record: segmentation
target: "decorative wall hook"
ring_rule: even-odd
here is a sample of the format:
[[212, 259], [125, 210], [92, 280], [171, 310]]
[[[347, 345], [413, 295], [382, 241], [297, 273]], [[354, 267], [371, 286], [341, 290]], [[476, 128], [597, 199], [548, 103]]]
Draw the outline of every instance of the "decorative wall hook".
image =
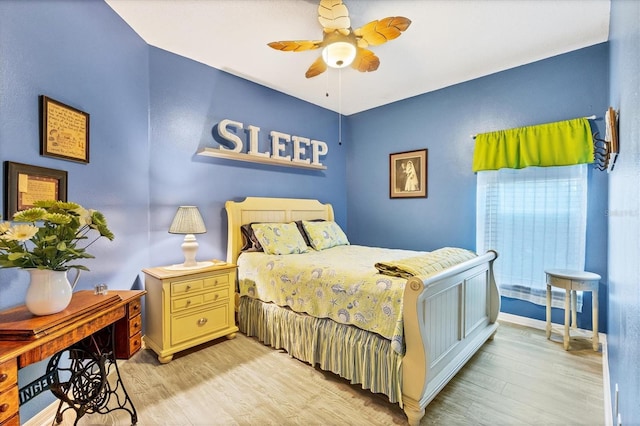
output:
[[604, 139], [599, 138], [599, 132], [595, 132], [593, 135], [594, 145], [594, 165], [598, 170], [602, 171], [607, 170], [610, 161], [611, 149], [611, 143]]
[[594, 154], [595, 166], [598, 170], [611, 172], [613, 170], [619, 149], [617, 115], [616, 111], [611, 107], [605, 112], [605, 135], [604, 139], [599, 138], [599, 133], [597, 132], [593, 134], [594, 144]]

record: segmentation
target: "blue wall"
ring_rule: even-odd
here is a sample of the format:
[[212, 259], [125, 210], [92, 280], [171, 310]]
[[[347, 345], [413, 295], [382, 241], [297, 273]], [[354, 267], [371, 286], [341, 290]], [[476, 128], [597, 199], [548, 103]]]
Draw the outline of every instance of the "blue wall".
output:
[[[620, 153], [615, 168], [610, 175], [609, 194], [609, 324], [608, 346], [611, 392], [613, 396], [616, 383], [619, 387], [619, 407], [622, 424], [640, 424], [640, 314], [640, 168], [640, 2], [614, 0], [611, 5], [610, 46], [610, 70], [611, 76], [610, 105], [620, 113], [619, 129]], [[615, 408], [611, 410], [615, 417]]]
[[[470, 135], [490, 131], [595, 115], [601, 118], [591, 124], [604, 135], [603, 115], [608, 106], [608, 45], [602, 44], [502, 72], [357, 114], [349, 117], [352, 143], [348, 145], [347, 171], [349, 232], [352, 243], [430, 250], [445, 246], [456, 246], [475, 249], [476, 178], [471, 169], [474, 142]], [[607, 174], [590, 168], [589, 184], [586, 269], [607, 277]], [[428, 148], [428, 199], [390, 199], [388, 189], [389, 153]], [[502, 311], [543, 320], [545, 307], [526, 302], [503, 298]], [[578, 327], [591, 329], [591, 296], [586, 293], [583, 311], [578, 317]], [[601, 331], [606, 332], [606, 277], [601, 284], [599, 326]], [[553, 321], [563, 323], [563, 310], [553, 309]]]
[[[150, 48], [151, 99], [150, 106], [151, 136], [150, 178], [151, 264], [158, 265], [180, 262], [182, 258], [180, 246], [183, 236], [166, 234], [177, 206], [185, 204], [196, 204], [202, 212], [208, 232], [197, 237], [200, 245], [197, 259], [226, 258], [226, 236], [227, 228], [224, 204], [226, 200], [238, 200], [251, 196], [314, 198], [333, 204], [337, 221], [346, 228], [345, 147], [337, 144], [337, 115], [332, 112], [215, 69], [156, 48]], [[314, 170], [255, 164], [195, 155], [198, 149], [205, 147], [217, 148], [221, 145], [213, 139], [214, 127], [224, 118], [259, 127], [260, 152], [271, 152], [269, 133], [273, 130], [323, 141], [328, 144], [328, 154], [320, 158], [327, 170]], [[246, 152], [247, 140], [245, 132], [238, 132], [245, 145]]]
[[[0, 1], [0, 138], [0, 159], [68, 171], [68, 199], [103, 212], [116, 236], [115, 241], [100, 240], [88, 251], [97, 257], [84, 263], [92, 270], [83, 274], [76, 289], [92, 288], [95, 283], [106, 282], [114, 288], [130, 288], [137, 285], [140, 267], [148, 265], [148, 195], [149, 191], [148, 100], [149, 96], [148, 47], [130, 28], [101, 1], [66, 2], [28, 1]], [[85, 164], [39, 156], [39, 120], [38, 97], [43, 94], [90, 114], [90, 164]], [[28, 280], [27, 272], [13, 269], [0, 269], [0, 309], [23, 304]], [[23, 422], [53, 400], [50, 394], [44, 394], [21, 408]], [[19, 386], [28, 383], [43, 372], [43, 365], [21, 370]]]

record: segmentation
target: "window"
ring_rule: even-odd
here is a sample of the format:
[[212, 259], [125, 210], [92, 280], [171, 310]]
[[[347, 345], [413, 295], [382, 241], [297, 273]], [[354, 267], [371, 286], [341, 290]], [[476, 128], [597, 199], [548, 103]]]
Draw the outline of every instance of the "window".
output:
[[[477, 228], [476, 248], [480, 254], [489, 249], [494, 249], [500, 254], [494, 265], [495, 276], [503, 295], [545, 305], [546, 293], [545, 269], [558, 268], [584, 270], [586, 238], [587, 194], [587, 164], [553, 167], [530, 167], [522, 169], [503, 169], [477, 172]], [[563, 291], [553, 297], [552, 306], [561, 307], [564, 299]], [[578, 297], [578, 309], [581, 309], [581, 293]]]

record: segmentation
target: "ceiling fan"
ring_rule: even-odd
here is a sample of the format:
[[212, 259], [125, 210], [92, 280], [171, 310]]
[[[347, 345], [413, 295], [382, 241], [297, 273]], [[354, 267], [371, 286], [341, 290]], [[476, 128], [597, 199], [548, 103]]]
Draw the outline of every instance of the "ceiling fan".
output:
[[308, 78], [314, 77], [326, 71], [327, 67], [340, 68], [349, 66], [361, 72], [369, 72], [377, 70], [380, 64], [380, 60], [372, 51], [367, 49], [368, 46], [376, 46], [398, 37], [410, 26], [411, 22], [407, 17], [389, 17], [379, 20], [375, 20], [357, 29], [352, 29], [348, 10], [341, 0], [320, 0], [318, 11], [318, 19], [323, 29], [323, 40], [308, 40], [276, 41], [267, 44], [275, 50], [297, 52], [322, 48], [322, 55], [310, 66], [305, 75]]

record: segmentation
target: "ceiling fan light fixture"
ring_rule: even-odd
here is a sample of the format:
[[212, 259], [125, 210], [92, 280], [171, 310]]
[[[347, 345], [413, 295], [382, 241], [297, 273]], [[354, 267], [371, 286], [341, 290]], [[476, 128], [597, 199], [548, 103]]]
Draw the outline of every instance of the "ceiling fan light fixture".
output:
[[343, 68], [349, 66], [354, 60], [356, 56], [356, 48], [355, 44], [348, 41], [336, 41], [325, 46], [322, 52], [322, 58], [329, 67], [336, 68]]
[[372, 51], [367, 49], [368, 46], [377, 46], [399, 37], [411, 24], [411, 20], [401, 16], [394, 16], [372, 21], [359, 28], [352, 29], [348, 11], [342, 0], [321, 0], [318, 9], [318, 20], [323, 29], [323, 35], [322, 40], [299, 40], [277, 41], [268, 43], [268, 46], [276, 50], [298, 52], [321, 49], [321, 55], [317, 57], [305, 73], [305, 78], [311, 78], [323, 73], [330, 67], [339, 69], [350, 66], [361, 72], [369, 72], [377, 70], [381, 60]]

